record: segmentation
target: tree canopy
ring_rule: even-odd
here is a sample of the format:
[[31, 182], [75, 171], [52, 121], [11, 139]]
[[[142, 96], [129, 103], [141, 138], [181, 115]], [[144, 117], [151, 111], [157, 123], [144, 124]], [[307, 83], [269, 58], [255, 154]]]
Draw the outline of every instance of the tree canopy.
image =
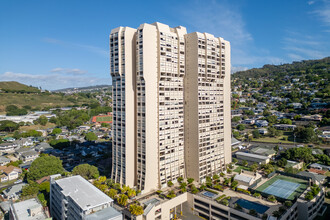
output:
[[62, 161], [58, 158], [54, 156], [44, 155], [42, 155], [33, 161], [29, 169], [29, 171], [27, 175], [27, 179], [33, 181], [37, 180], [43, 177], [55, 174], [61, 173], [65, 170], [64, 169], [62, 165]]
[[81, 164], [75, 167], [74, 168], [72, 172], [73, 175], [79, 175], [88, 180], [89, 179], [95, 179], [99, 177], [99, 172], [97, 167], [87, 164]]

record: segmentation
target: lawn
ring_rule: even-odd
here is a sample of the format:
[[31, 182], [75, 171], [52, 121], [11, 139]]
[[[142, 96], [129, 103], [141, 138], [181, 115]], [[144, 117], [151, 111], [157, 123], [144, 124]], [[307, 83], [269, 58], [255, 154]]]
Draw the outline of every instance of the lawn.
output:
[[275, 181], [280, 180], [284, 180], [290, 182], [298, 183], [300, 184], [299, 187], [286, 199], [292, 200], [297, 196], [303, 193], [306, 189], [308, 185], [308, 181], [300, 179], [287, 176], [279, 175], [272, 178], [257, 188], [256, 191], [263, 192], [268, 186], [272, 185]]
[[242, 169], [245, 170], [250, 171], [250, 168], [248, 167], [246, 167], [239, 165], [232, 171], [239, 173], [240, 173]]
[[53, 123], [48, 122], [45, 126], [39, 125], [37, 125], [23, 126], [18, 129], [21, 131], [36, 130], [46, 130], [46, 129], [55, 127], [55, 124]]

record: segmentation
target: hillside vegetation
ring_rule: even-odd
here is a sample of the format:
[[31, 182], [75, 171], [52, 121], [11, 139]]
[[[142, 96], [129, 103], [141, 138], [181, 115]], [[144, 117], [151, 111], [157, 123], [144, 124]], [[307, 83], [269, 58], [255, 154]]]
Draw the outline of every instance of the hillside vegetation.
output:
[[38, 88], [32, 87], [16, 82], [0, 82], [0, 113], [2, 114], [6, 111], [6, 107], [13, 105], [30, 110], [45, 110], [48, 108], [57, 107], [80, 106], [83, 104], [90, 104], [98, 101], [93, 98], [80, 93], [67, 95], [60, 93], [41, 92]]
[[265, 65], [261, 68], [255, 68], [248, 70], [244, 71], [240, 71], [233, 74], [233, 79], [237, 79], [239, 78], [243, 79], [254, 78], [256, 79], [261, 77], [278, 78], [283, 77], [288, 74], [300, 76], [305, 74], [308, 78], [308, 75], [317, 74], [326, 75], [327, 73], [327, 78], [329, 78], [330, 56], [322, 59], [316, 60], [306, 60], [299, 62], [293, 62], [292, 64], [274, 65]]
[[35, 87], [29, 86], [13, 81], [2, 81], [4, 82], [0, 82], [0, 90], [2, 90], [4, 92], [10, 92], [27, 93], [40, 93], [40, 91], [39, 89]]

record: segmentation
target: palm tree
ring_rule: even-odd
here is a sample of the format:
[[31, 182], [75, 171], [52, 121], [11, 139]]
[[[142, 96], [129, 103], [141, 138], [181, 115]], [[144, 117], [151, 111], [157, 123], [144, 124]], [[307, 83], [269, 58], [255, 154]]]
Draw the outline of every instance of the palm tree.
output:
[[136, 216], [140, 215], [144, 213], [143, 207], [139, 205], [135, 204], [131, 204], [133, 205], [130, 205], [129, 210], [131, 213], [131, 214]]
[[117, 199], [118, 204], [124, 206], [126, 206], [128, 201], [128, 196], [124, 194], [120, 194], [118, 198]]

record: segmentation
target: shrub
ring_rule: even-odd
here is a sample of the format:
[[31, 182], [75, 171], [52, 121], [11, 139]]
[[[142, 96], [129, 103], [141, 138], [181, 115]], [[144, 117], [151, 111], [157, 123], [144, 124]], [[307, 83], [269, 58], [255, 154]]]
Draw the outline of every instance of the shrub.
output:
[[251, 195], [251, 192], [247, 190], [239, 188], [237, 188], [237, 191], [250, 195]]
[[219, 193], [218, 192], [208, 188], [204, 189], [207, 191], [218, 195]]
[[182, 177], [178, 177], [177, 180], [180, 184], [182, 182], [184, 178]]
[[267, 199], [268, 201], [272, 202], [276, 202], [276, 199], [274, 195], [269, 195]]
[[292, 206], [292, 202], [290, 201], [285, 201], [284, 205], [287, 207], [291, 207]]
[[235, 209], [240, 210], [242, 210], [242, 207], [237, 203], [235, 203]]
[[314, 198], [313, 193], [310, 191], [306, 193], [305, 198], [305, 199], [310, 201], [311, 200]]
[[174, 185], [172, 182], [173, 181], [168, 181], [167, 183], [168, 187], [170, 187]]
[[251, 215], [256, 216], [257, 214], [256, 210], [252, 209], [249, 211], [250, 216]]
[[218, 202], [227, 196], [224, 194], [216, 198], [216, 202], [217, 200]]
[[190, 184], [194, 182], [194, 179], [192, 178], [188, 178], [187, 180], [188, 184]]
[[222, 204], [226, 206], [230, 205], [229, 204], [229, 201], [226, 199], [224, 199], [220, 201], [220, 204]]
[[217, 184], [218, 185], [213, 186], [214, 189], [218, 190], [223, 192], [224, 190], [222, 186]]
[[161, 194], [163, 192], [161, 190], [157, 190], [156, 192], [157, 194]]
[[261, 195], [260, 193], [255, 193], [254, 192], [253, 197], [259, 198]]

